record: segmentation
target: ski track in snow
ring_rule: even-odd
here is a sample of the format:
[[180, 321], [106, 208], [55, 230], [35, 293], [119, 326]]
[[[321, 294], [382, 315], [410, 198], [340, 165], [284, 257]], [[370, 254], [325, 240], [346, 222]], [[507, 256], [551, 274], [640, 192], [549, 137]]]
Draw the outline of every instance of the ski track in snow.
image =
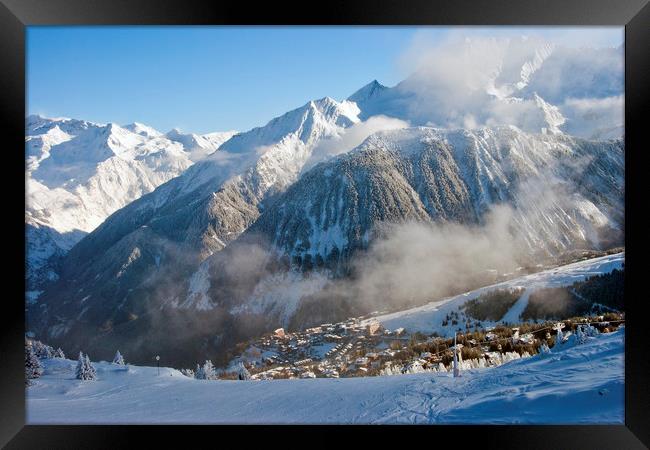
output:
[[520, 317], [526, 308], [528, 304], [529, 297], [532, 291], [536, 290], [538, 286], [534, 284], [530, 285], [521, 296], [502, 318], [500, 321], [510, 323], [516, 323], [520, 321]]
[[175, 369], [161, 368], [159, 377], [155, 367], [119, 366], [104, 362], [95, 363], [99, 380], [84, 382], [74, 379], [75, 361], [58, 359], [44, 360], [45, 373], [27, 392], [27, 423], [32, 424], [115, 424], [140, 423], [163, 424], [204, 423], [347, 423], [447, 423], [451, 424], [474, 423], [506, 424], [533, 423], [624, 423], [624, 329], [592, 338], [585, 344], [510, 362], [498, 367], [466, 371], [456, 380], [446, 373], [434, 373], [360, 378], [253, 381], [207, 381], [187, 378]]

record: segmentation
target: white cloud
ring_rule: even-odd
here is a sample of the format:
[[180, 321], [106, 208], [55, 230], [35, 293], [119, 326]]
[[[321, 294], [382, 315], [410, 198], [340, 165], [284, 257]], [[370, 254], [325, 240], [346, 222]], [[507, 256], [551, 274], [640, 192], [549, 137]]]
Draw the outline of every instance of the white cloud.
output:
[[513, 100], [509, 99], [527, 83], [529, 74], [539, 67], [552, 49], [551, 45], [539, 39], [515, 39], [500, 37], [469, 37], [453, 33], [447, 39], [433, 44], [417, 39], [401, 61], [413, 67], [413, 74], [396, 88], [409, 99], [407, 117], [415, 123], [424, 123], [447, 128], [467, 127], [472, 128], [488, 125], [515, 125], [530, 131], [539, 131], [545, 126], [544, 115], [533, 98]]
[[402, 120], [381, 115], [369, 117], [366, 121], [359, 122], [344, 130], [340, 135], [327, 139], [322, 140], [314, 149], [310, 158], [305, 165], [303, 171], [307, 170], [316, 164], [329, 158], [349, 151], [361, 144], [370, 135], [378, 132], [405, 128], [409, 127], [409, 123]]
[[[432, 40], [430, 33], [419, 33], [401, 59], [402, 66], [413, 74], [395, 88], [395, 101], [389, 106], [402, 113], [398, 115], [414, 124], [424, 124], [446, 128], [474, 128], [483, 126], [514, 125], [528, 132], [539, 132], [560, 127], [565, 131], [583, 137], [593, 137], [608, 119], [614, 124], [622, 124], [622, 118], [613, 113], [623, 110], [611, 99], [597, 105], [590, 100], [593, 114], [602, 116], [602, 120], [589, 120], [574, 114], [582, 114], [580, 105], [567, 99], [590, 99], [619, 98], [618, 105], [623, 100], [623, 49], [605, 45], [599, 49], [596, 44], [615, 43], [619, 28], [601, 28], [587, 29], [582, 33], [576, 29], [508, 29], [503, 32], [493, 29], [463, 29], [448, 34], [446, 38]], [[588, 43], [594, 43], [591, 47], [582, 47]]]
[[594, 139], [603, 139], [613, 137], [620, 137], [624, 128], [624, 97], [622, 95], [603, 98], [568, 98], [560, 108], [567, 119], [566, 129], [567, 133], [574, 135], [583, 136]]

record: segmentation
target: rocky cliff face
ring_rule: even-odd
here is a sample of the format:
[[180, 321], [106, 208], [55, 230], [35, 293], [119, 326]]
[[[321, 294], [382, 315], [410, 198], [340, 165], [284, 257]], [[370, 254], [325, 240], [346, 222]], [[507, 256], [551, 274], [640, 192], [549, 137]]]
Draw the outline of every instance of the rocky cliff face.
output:
[[248, 233], [262, 234], [278, 253], [290, 256], [296, 262], [337, 259], [366, 247], [380, 224], [386, 222], [422, 221], [479, 224], [494, 205], [511, 204], [515, 211], [515, 234], [533, 251], [556, 253], [572, 246], [599, 246], [601, 233], [607, 231], [622, 233], [624, 181], [624, 154], [622, 141], [593, 142], [571, 137], [527, 134], [513, 128], [447, 131], [423, 127], [375, 134], [354, 151], [312, 169], [297, 182], [249, 228]]

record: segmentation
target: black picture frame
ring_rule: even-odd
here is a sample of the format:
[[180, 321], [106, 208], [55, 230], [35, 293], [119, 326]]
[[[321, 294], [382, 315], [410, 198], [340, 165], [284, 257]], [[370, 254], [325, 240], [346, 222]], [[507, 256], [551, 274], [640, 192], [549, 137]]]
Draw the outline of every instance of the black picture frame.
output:
[[[455, 447], [470, 443], [491, 448], [601, 448], [623, 449], [646, 448], [650, 446], [650, 412], [648, 325], [644, 322], [645, 298], [634, 296], [635, 286], [642, 283], [643, 198], [642, 181], [644, 166], [640, 164], [647, 140], [644, 123], [650, 99], [647, 75], [650, 71], [650, 7], [647, 0], [476, 0], [328, 1], [319, 7], [271, 2], [252, 4], [244, 2], [211, 3], [195, 0], [0, 0], [0, 113], [5, 130], [3, 160], [7, 162], [2, 178], [7, 208], [3, 222], [6, 230], [4, 250], [6, 271], [0, 330], [2, 341], [0, 348], [0, 397], [2, 412], [0, 420], [0, 444], [9, 448], [113, 448], [134, 446], [136, 434], [145, 434], [149, 444], [168, 443], [180, 437], [185, 444], [201, 436], [216, 444], [225, 443], [224, 432], [263, 446], [278, 439], [288, 445], [295, 440], [309, 445], [317, 441], [341, 445], [334, 437], [336, 433], [353, 431], [382, 441], [388, 432], [423, 441], [425, 445], [451, 445]], [[190, 24], [235, 25], [520, 25], [625, 25], [625, 117], [626, 177], [625, 236], [635, 244], [626, 248], [626, 342], [625, 426], [415, 426], [333, 427], [329, 426], [289, 427], [256, 426], [253, 435], [240, 427], [211, 427], [25, 426], [24, 369], [23, 364], [24, 306], [18, 299], [24, 295], [24, 266], [16, 262], [25, 259], [24, 218], [25, 197], [19, 192], [25, 176], [24, 156], [17, 149], [24, 145], [25, 91], [25, 27], [32, 25], [186, 25]]]

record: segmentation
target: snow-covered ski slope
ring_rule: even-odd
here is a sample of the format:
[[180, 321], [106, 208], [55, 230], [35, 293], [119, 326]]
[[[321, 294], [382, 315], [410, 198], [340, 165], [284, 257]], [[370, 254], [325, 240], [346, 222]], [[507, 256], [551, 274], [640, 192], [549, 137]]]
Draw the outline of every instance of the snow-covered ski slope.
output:
[[[520, 316], [526, 308], [530, 293], [540, 288], [568, 286], [589, 277], [611, 272], [615, 269], [621, 269], [624, 263], [624, 252], [582, 261], [502, 282], [442, 300], [429, 303], [423, 306], [374, 317], [365, 321], [367, 323], [374, 320], [379, 321], [385, 327], [392, 330], [403, 327], [409, 332], [438, 333], [445, 336], [451, 336], [462, 324], [443, 326], [442, 322], [446, 316], [468, 301], [495, 289], [513, 288], [524, 288], [525, 290], [521, 297], [501, 319], [500, 322], [515, 323], [521, 322]], [[481, 321], [483, 326], [494, 326], [496, 322]]]
[[110, 424], [269, 423], [279, 424], [296, 423], [364, 424], [387, 423], [518, 424], [576, 424], [581, 423], [622, 424], [624, 420], [624, 345], [625, 329], [616, 332], [591, 338], [585, 343], [540, 356], [517, 360], [495, 368], [465, 371], [459, 379], [444, 373], [435, 373], [359, 378], [256, 381], [209, 381], [187, 378], [175, 369], [161, 368], [159, 376], [155, 367], [118, 366], [108, 363], [95, 363], [99, 380], [83, 382], [74, 378], [75, 361], [59, 359], [44, 360], [45, 374], [27, 389], [27, 423], [32, 424]]

